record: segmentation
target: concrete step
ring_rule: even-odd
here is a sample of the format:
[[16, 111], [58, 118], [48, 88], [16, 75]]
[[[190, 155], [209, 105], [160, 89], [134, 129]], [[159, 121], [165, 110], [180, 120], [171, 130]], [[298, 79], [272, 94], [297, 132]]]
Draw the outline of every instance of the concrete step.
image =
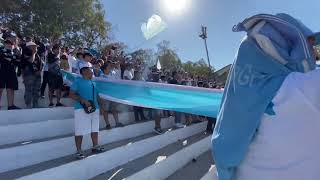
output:
[[127, 178], [125, 179], [128, 180], [137, 180], [135, 179], [144, 180], [154, 180], [152, 179], [162, 180], [167, 178], [196, 158], [202, 154], [210, 149], [210, 145], [211, 137], [209, 136], [195, 143], [190, 146], [186, 147], [170, 156], [166, 159], [156, 164], [154, 164], [146, 168]]
[[[14, 104], [19, 107], [25, 109], [26, 107], [24, 100], [24, 89], [19, 89], [21, 90], [15, 91], [15, 97]], [[3, 92], [0, 104], [1, 105], [1, 109], [0, 110], [5, 111], [7, 110], [7, 106], [6, 91], [3, 91]], [[49, 99], [48, 98], [47, 93], [45, 93], [45, 99], [39, 99], [38, 102], [40, 107], [48, 107], [49, 103]], [[74, 101], [69, 98], [61, 98], [61, 103], [68, 107], [72, 107]], [[56, 103], [56, 99], [54, 97], [53, 103]]]
[[[74, 139], [73, 135], [68, 137], [60, 138], [42, 142], [34, 143], [12, 147], [8, 148], [0, 149], [0, 156], [1, 162], [0, 169], [0, 173], [4, 172], [37, 164], [42, 162], [51, 160], [70, 155], [76, 152], [75, 148]], [[130, 125], [122, 128], [116, 128], [114, 129], [101, 131], [99, 134], [99, 144], [107, 144], [118, 141], [139, 136], [152, 132], [154, 127], [154, 121]], [[174, 121], [171, 117], [170, 119], [162, 119], [162, 127], [165, 128], [173, 127]], [[89, 135], [84, 137], [83, 149], [91, 149], [91, 140]]]
[[186, 180], [184, 179], [193, 180], [198, 180], [202, 178], [209, 170], [214, 162], [213, 163], [211, 152], [211, 150], [209, 150], [199, 156], [200, 157], [195, 158], [187, 164], [182, 168], [177, 171], [166, 179], [167, 180]]
[[[24, 98], [25, 88], [23, 83], [23, 79], [20, 77], [18, 78], [19, 86], [19, 90], [15, 91], [15, 98], [14, 102], [16, 106], [23, 108], [26, 108], [26, 106], [24, 102]], [[39, 99], [39, 106], [44, 107], [48, 107], [49, 103], [48, 94], [47, 89], [48, 91], [48, 87], [47, 86], [44, 99]], [[6, 90], [4, 90], [2, 96], [2, 97], [0, 100], [0, 105], [2, 108], [1, 110], [5, 110], [7, 109], [7, 105]], [[73, 102], [71, 99], [67, 98], [62, 98], [61, 101], [63, 104], [69, 107], [71, 107], [73, 103]], [[54, 104], [56, 102], [55, 98], [54, 100]]]
[[189, 146], [206, 137], [208, 136], [203, 132], [201, 132], [201, 133], [178, 141], [165, 147], [147, 155], [130, 162], [122, 166], [120, 166], [112, 170], [95, 177], [90, 180], [94, 180], [117, 179], [123, 179], [132, 175], [135, 173], [140, 171], [147, 167], [158, 163], [163, 160], [164, 160], [169, 157], [173, 154], [182, 149]]
[[[0, 137], [4, 137], [0, 139], [0, 149], [2, 145], [9, 145], [20, 142], [21, 144], [30, 143], [33, 141], [35, 141], [47, 138], [55, 137], [59, 136], [70, 135], [74, 133], [74, 118], [69, 119], [53, 120], [44, 120], [35, 122], [14, 124], [0, 126]], [[133, 113], [129, 112], [119, 113], [119, 121], [126, 125], [126, 124], [130, 124], [134, 123]], [[116, 126], [112, 115], [109, 118], [109, 122], [112, 127]], [[100, 127], [104, 128], [106, 124], [105, 123], [102, 116], [100, 118]]]
[[30, 109], [15, 110], [5, 111], [0, 111], [0, 118], [1, 116], [0, 122], [0, 126], [5, 126], [9, 125], [20, 124], [36, 122], [52, 120], [70, 119], [74, 118], [74, 109], [71, 107], [60, 107], [58, 108], [50, 108]]
[[[9, 180], [18, 178], [36, 173], [56, 167], [69, 163], [76, 161], [77, 161], [74, 154], [73, 154], [71, 155], [70, 155], [59, 158], [53, 160], [47, 161], [37, 164], [14, 170], [3, 173], [0, 174], [0, 179], [3, 180]], [[136, 137], [123, 140], [122, 140], [104, 145], [103, 146], [106, 150], [107, 151], [136, 142], [145, 139], [155, 136], [157, 136], [157, 134], [153, 133], [148, 133], [141, 136]], [[86, 154], [90, 156], [90, 150], [86, 150], [85, 153]]]
[[33, 141], [35, 141], [47, 138], [70, 134], [74, 131], [74, 119], [65, 119], [61, 120], [52, 120], [36, 122], [31, 123], [17, 124], [4, 126], [0, 126], [0, 136], [4, 138], [0, 138], [0, 148], [5, 146], [2, 145], [11, 145], [20, 142], [22, 145], [26, 143], [30, 143]]
[[[204, 131], [206, 127], [206, 123], [199, 123], [185, 128], [179, 129], [165, 133], [165, 134], [149, 138], [123, 146], [116, 148], [101, 154], [95, 155], [80, 161], [76, 161], [53, 168], [26, 176], [18, 179], [32, 180], [37, 179], [44, 179], [48, 180], [52, 179], [57, 180], [55, 179], [64, 180], [62, 179], [74, 180], [87, 179], [92, 178], [100, 174], [108, 171], [125, 164], [136, 159], [144, 156], [152, 152], [156, 151], [177, 141], [194, 135]], [[127, 132], [123, 130], [122, 132]]]
[[209, 170], [201, 179], [202, 180], [219, 180], [218, 177], [216, 169], [217, 168], [213, 165], [212, 165]]

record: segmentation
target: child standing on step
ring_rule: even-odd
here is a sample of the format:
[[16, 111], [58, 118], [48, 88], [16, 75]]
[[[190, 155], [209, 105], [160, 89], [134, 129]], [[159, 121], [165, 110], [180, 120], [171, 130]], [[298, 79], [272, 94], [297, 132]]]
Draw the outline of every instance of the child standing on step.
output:
[[98, 143], [99, 121], [100, 117], [99, 113], [98, 96], [98, 90], [94, 82], [92, 81], [93, 73], [90, 67], [84, 65], [83, 67], [80, 67], [80, 71], [81, 77], [75, 80], [71, 87], [70, 96], [73, 99], [78, 102], [74, 105], [75, 109], [75, 140], [77, 151], [76, 155], [78, 159], [82, 159], [86, 157], [85, 156], [81, 148], [83, 136], [91, 133], [91, 136], [93, 145], [92, 152], [95, 153], [100, 153], [105, 150], [99, 146]]

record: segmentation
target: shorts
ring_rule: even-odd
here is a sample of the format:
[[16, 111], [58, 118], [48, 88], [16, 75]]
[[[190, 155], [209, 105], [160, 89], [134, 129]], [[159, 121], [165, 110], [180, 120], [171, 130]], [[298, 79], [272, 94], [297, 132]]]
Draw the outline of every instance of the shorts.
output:
[[18, 90], [18, 81], [16, 72], [14, 67], [9, 66], [5, 66], [5, 67], [0, 68], [0, 89], [7, 89]]
[[76, 109], [74, 113], [75, 121], [74, 119], [75, 129], [75, 136], [83, 136], [87, 134], [90, 134], [94, 132], [99, 132], [99, 126], [100, 116], [99, 109], [97, 109], [94, 113], [88, 114], [82, 109]]
[[49, 73], [48, 74], [48, 81], [49, 89], [52, 90], [61, 90], [63, 86], [63, 77], [55, 74]]
[[104, 100], [103, 99], [103, 104], [102, 106], [103, 110], [110, 112], [117, 112], [118, 110], [118, 108], [119, 104], [115, 102]]

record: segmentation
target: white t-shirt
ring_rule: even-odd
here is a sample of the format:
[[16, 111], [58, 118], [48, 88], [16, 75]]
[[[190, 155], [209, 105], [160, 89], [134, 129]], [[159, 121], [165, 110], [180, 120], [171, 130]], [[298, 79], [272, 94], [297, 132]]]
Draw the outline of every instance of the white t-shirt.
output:
[[125, 80], [126, 78], [124, 77], [127, 77], [128, 80], [132, 80], [134, 76], [134, 70], [132, 69], [130, 70], [126, 70], [124, 71], [124, 75], [123, 76]]
[[92, 64], [90, 62], [82, 61], [84, 60], [80, 60], [76, 61], [75, 73], [80, 74], [80, 67], [84, 67], [84, 66], [92, 68]]
[[72, 72], [76, 72], [77, 66], [77, 60], [74, 56], [70, 55], [68, 55], [68, 61], [70, 66], [68, 67], [70, 67], [70, 71]]
[[237, 180], [315, 180], [320, 179], [320, 139], [320, 70], [315, 70], [305, 74], [301, 73], [291, 73], [283, 83], [277, 94], [273, 100], [274, 106], [275, 116], [271, 116], [264, 114], [258, 131], [253, 141], [250, 145], [246, 157], [237, 170]]
[[115, 80], [121, 80], [121, 70], [119, 69], [113, 69], [111, 73], [112, 75], [113, 77], [114, 75]]
[[192, 86], [192, 84], [191, 80], [188, 80], [186, 84], [186, 86]]
[[121, 80], [121, 71], [120, 71], [117, 69], [113, 69], [108, 75], [104, 74], [101, 75], [102, 78], [105, 78], [109, 80]]
[[45, 72], [49, 71], [48, 70], [48, 62], [47, 61], [48, 51], [45, 52], [45, 57], [43, 70]]

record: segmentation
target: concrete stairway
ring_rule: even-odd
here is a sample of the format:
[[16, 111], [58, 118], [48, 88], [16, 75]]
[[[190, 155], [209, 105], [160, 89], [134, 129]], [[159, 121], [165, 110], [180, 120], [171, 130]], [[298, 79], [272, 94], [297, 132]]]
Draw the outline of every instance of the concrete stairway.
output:
[[[184, 128], [178, 129], [173, 128], [175, 119], [171, 118], [162, 119], [162, 128], [167, 130], [165, 134], [157, 135], [153, 132], [154, 122], [150, 121], [138, 123], [134, 122], [133, 113], [128, 111], [120, 114], [120, 121], [126, 125], [125, 127], [108, 130], [101, 129], [99, 136], [99, 143], [104, 146], [106, 152], [94, 155], [90, 154], [91, 140], [89, 136], [84, 137], [83, 144], [83, 148], [88, 157], [82, 160], [76, 160], [74, 155], [75, 149], [73, 133], [74, 119], [73, 108], [69, 107], [51, 108], [9, 111], [5, 110], [0, 111], [0, 180], [16, 179], [31, 180], [65, 180], [80, 180], [84, 179], [101, 180], [116, 180], [120, 179], [139, 180], [160, 180], [164, 179], [173, 180], [187, 179], [194, 180], [217, 180], [216, 174], [211, 155], [210, 135], [205, 134], [206, 122], [195, 124]], [[101, 128], [105, 126], [103, 120], [100, 121]], [[110, 123], [114, 126], [114, 122], [111, 118]], [[71, 101], [66, 99], [65, 102]]]

